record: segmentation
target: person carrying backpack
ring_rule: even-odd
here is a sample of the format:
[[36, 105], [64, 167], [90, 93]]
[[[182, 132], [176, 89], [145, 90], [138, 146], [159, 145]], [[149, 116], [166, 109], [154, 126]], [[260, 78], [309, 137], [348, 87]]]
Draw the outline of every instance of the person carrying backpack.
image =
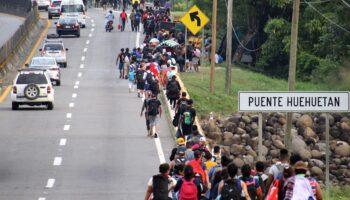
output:
[[252, 200], [249, 196], [246, 184], [242, 181], [238, 179], [235, 178], [238, 171], [238, 170], [237, 166], [233, 163], [232, 163], [227, 166], [227, 171], [229, 176], [226, 180], [222, 180], [219, 184], [218, 191], [218, 195], [220, 200], [241, 200], [241, 193], [245, 194], [245, 200]]
[[135, 75], [136, 67], [135, 63], [132, 59], [130, 66], [129, 64], [128, 72], [129, 88], [129, 93], [134, 92], [135, 79]]
[[195, 174], [200, 180], [200, 182], [203, 188], [204, 188], [202, 192], [206, 192], [210, 183], [208, 179], [209, 179], [206, 173], [205, 172], [205, 164], [203, 167], [202, 158], [202, 152], [197, 150], [195, 151], [194, 152], [194, 160], [189, 161], [187, 164], [193, 167], [193, 170]]
[[147, 104], [147, 116], [149, 120], [150, 126], [150, 135], [156, 138], [158, 137], [157, 133], [158, 128], [159, 120], [161, 117], [162, 113], [161, 102], [157, 99], [157, 95], [153, 94], [152, 95], [152, 99], [149, 100]]
[[145, 97], [141, 111], [140, 115], [141, 117], [143, 116], [143, 112], [145, 112], [145, 118], [146, 122], [147, 134], [148, 132], [147, 136], [151, 136], [150, 128], [150, 124], [147, 113], [147, 109], [148, 101], [152, 99], [152, 96], [151, 91], [150, 93], [149, 91], [145, 93]]
[[148, 185], [146, 193], [144, 200], [149, 200], [151, 196], [153, 196], [152, 200], [172, 200], [172, 191], [176, 185], [177, 183], [175, 179], [169, 176], [169, 164], [165, 163], [164, 163], [159, 166], [159, 172], [160, 174], [155, 175], [148, 180]]
[[198, 179], [195, 179], [193, 167], [189, 165], [186, 165], [184, 169], [184, 177], [178, 181], [174, 189], [175, 194], [177, 191], [178, 193], [178, 200], [200, 200], [201, 196], [201, 187], [199, 182]]
[[173, 76], [171, 80], [172, 81], [169, 81], [166, 87], [166, 93], [167, 97], [170, 101], [170, 105], [172, 106], [172, 109], [175, 109], [176, 105], [176, 101], [178, 100], [180, 95], [181, 87], [179, 83], [176, 79], [176, 76]]
[[144, 68], [144, 66], [142, 62], [139, 68], [136, 72], [136, 81], [137, 85], [138, 95], [139, 98], [144, 95], [145, 83], [144, 79], [143, 78], [146, 72]]
[[[119, 73], [120, 71], [120, 77], [118, 78], [123, 78], [124, 76], [124, 67], [125, 57], [124, 48], [122, 48], [120, 53], [118, 55], [116, 61], [116, 65], [118, 65]], [[118, 64], [119, 61], [119, 66]]]
[[192, 127], [195, 120], [196, 114], [196, 110], [192, 107], [193, 105], [193, 100], [191, 99], [190, 98], [187, 102], [188, 106], [183, 110], [181, 111], [180, 118], [179, 123], [180, 121], [182, 133], [185, 136], [190, 136], [192, 132]]
[[306, 163], [302, 161], [298, 161], [294, 166], [294, 169], [295, 175], [287, 179], [284, 185], [285, 185], [286, 191], [285, 190], [284, 200], [301, 200], [299, 199], [306, 200], [322, 200], [322, 192], [320, 187], [316, 180], [305, 176], [308, 170]]
[[124, 8], [121, 14], [120, 13], [120, 17], [122, 24], [121, 29], [122, 33], [125, 29], [125, 25], [128, 21], [127, 12], [126, 14], [125, 10]]
[[146, 92], [148, 90], [150, 90], [150, 86], [155, 79], [154, 75], [150, 70], [150, 66], [147, 66], [146, 69], [146, 73], [144, 73], [143, 79], [145, 82], [145, 88]]
[[138, 32], [140, 28], [141, 17], [141, 13], [138, 11], [136, 11], [135, 15], [134, 28], [135, 32]]
[[259, 183], [260, 186], [262, 191], [262, 196], [264, 200], [266, 196], [268, 191], [267, 192], [266, 181], [268, 177], [268, 176], [264, 174], [265, 166], [263, 162], [259, 161], [258, 161], [255, 166], [256, 172], [256, 178], [258, 179]]
[[262, 194], [261, 187], [260, 187], [258, 179], [254, 178], [256, 177], [251, 176], [251, 167], [247, 164], [246, 164], [242, 166], [241, 171], [242, 172], [242, 176], [239, 177], [239, 180], [243, 181], [246, 184], [249, 196], [250, 196], [250, 199], [255, 200], [262, 200]]

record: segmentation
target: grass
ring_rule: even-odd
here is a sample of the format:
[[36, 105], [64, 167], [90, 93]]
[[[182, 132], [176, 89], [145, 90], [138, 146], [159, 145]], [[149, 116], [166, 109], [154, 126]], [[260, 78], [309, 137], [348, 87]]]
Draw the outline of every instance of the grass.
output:
[[[331, 187], [331, 195], [329, 200], [349, 200], [350, 198], [350, 186], [344, 186], [342, 187]], [[324, 195], [324, 199], [327, 200], [325, 197]], [[325, 195], [324, 191], [323, 194]]]
[[[181, 78], [185, 85], [191, 97], [194, 101], [196, 109], [200, 115], [206, 115], [211, 112], [221, 115], [231, 114], [237, 111], [238, 106], [237, 101], [238, 91], [288, 91], [288, 83], [286, 80], [268, 77], [268, 76], [235, 66], [233, 66], [232, 73], [232, 84], [231, 95], [226, 95], [224, 88], [225, 80], [225, 64], [216, 65], [215, 74], [215, 90], [214, 95], [211, 95], [209, 90], [210, 74], [210, 67], [203, 67], [199, 73], [190, 72], [182, 73]], [[298, 91], [316, 91], [327, 90], [328, 86], [327, 85], [315, 84], [307, 82], [297, 82], [296, 87]]]

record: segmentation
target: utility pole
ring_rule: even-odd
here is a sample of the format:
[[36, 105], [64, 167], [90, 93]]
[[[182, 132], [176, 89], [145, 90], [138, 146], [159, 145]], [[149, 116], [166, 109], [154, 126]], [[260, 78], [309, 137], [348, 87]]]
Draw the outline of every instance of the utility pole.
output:
[[[291, 91], [295, 91], [295, 84], [296, 68], [297, 52], [298, 34], [299, 14], [300, 4], [300, 0], [294, 0], [293, 3], [293, 7], [292, 26], [291, 35], [290, 56], [289, 68], [288, 85], [288, 90]], [[289, 151], [290, 152], [292, 148], [292, 138], [291, 134], [292, 124], [292, 113], [290, 112], [288, 113], [287, 114], [287, 120], [286, 133], [284, 138], [284, 142], [286, 147]]]
[[227, 34], [226, 41], [227, 39], [226, 49], [226, 67], [225, 86], [225, 90], [227, 95], [229, 95], [231, 91], [232, 76], [231, 72], [232, 66], [232, 14], [233, 0], [228, 0], [227, 17]]
[[211, 61], [210, 78], [210, 93], [213, 94], [214, 94], [214, 87], [215, 69], [215, 63], [216, 45], [216, 27], [217, 9], [217, 0], [213, 0], [213, 5], [212, 22], [212, 39], [211, 56]]

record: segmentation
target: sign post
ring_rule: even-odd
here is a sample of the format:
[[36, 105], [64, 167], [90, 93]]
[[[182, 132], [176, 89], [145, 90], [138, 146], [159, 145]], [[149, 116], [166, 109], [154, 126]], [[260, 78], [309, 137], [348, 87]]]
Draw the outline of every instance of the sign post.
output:
[[326, 113], [325, 121], [326, 131], [326, 170], [325, 174], [326, 190], [326, 197], [329, 197], [330, 188], [329, 171], [330, 154], [329, 139], [329, 132], [330, 128], [329, 121], [329, 112], [349, 112], [350, 100], [349, 92], [335, 92], [331, 91], [327, 92], [301, 92], [291, 91], [289, 92], [239, 92], [238, 107], [238, 112], [259, 112], [259, 120], [258, 151], [259, 159], [261, 159], [262, 153], [262, 117], [261, 112], [286, 112], [290, 114], [294, 112], [321, 112]]

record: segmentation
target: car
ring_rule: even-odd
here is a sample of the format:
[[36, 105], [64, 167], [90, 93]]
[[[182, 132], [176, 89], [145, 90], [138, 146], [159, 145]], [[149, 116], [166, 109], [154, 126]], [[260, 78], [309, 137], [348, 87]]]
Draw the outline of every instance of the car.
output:
[[77, 18], [73, 17], [59, 17], [61, 18], [57, 21], [59, 22], [55, 22], [56, 26], [56, 32], [61, 38], [61, 35], [76, 35], [76, 37], [80, 37], [80, 26], [78, 22]]
[[18, 110], [19, 106], [21, 105], [38, 106], [43, 105], [47, 106], [48, 111], [54, 109], [54, 90], [52, 86], [51, 82], [45, 70], [29, 69], [24, 70], [20, 70], [15, 78], [11, 93], [12, 110]]
[[50, 0], [37, 0], [37, 6], [39, 10], [41, 9], [45, 9], [47, 12], [50, 5]]
[[61, 13], [60, 10], [61, 0], [52, 0], [51, 4], [48, 8], [48, 18], [51, 19], [55, 16], [55, 17], [59, 17]]
[[61, 16], [70, 17], [76, 17], [78, 20], [79, 25], [83, 28], [87, 27], [86, 26], [86, 22], [85, 7], [83, 0], [62, 0], [61, 7]]
[[61, 74], [60, 69], [57, 63], [55, 58], [51, 57], [34, 57], [31, 62], [30, 65], [26, 64], [26, 65], [29, 69], [33, 69], [44, 70], [46, 71], [49, 77], [51, 82], [56, 84], [54, 85], [58, 86], [61, 85]]
[[43, 45], [44, 46], [40, 49], [38, 50], [41, 52], [41, 56], [46, 57], [51, 57], [55, 58], [57, 63], [61, 66], [65, 68], [67, 67], [67, 64], [66, 51], [68, 51], [68, 48], [65, 48], [62, 40], [60, 39], [45, 39]]

